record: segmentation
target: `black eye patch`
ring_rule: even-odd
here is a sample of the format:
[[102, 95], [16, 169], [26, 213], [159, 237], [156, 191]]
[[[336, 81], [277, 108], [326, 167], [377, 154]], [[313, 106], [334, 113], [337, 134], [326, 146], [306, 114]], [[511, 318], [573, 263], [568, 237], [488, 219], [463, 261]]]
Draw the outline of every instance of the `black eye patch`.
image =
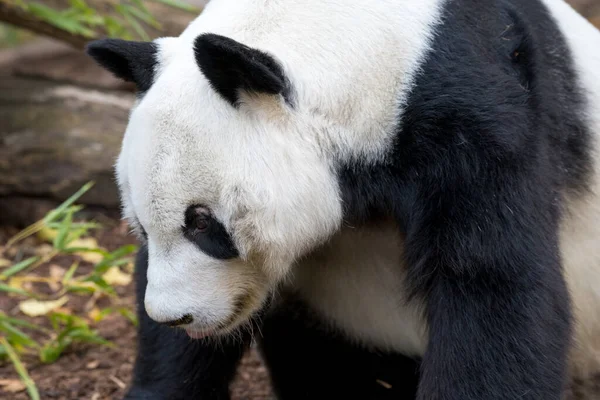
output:
[[240, 256], [231, 238], [222, 223], [215, 219], [209, 209], [203, 206], [197, 205], [189, 206], [185, 213], [185, 225], [182, 229], [185, 237], [196, 245], [201, 251], [210, 256], [217, 259], [230, 259]]

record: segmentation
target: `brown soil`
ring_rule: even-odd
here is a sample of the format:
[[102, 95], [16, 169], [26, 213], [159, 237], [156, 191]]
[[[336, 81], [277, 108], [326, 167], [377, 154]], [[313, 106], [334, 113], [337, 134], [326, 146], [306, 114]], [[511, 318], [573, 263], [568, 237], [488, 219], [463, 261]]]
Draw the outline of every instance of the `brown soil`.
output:
[[[132, 323], [119, 315], [108, 317], [93, 326], [103, 337], [114, 343], [114, 348], [95, 345], [76, 345], [69, 349], [53, 364], [42, 364], [34, 357], [23, 357], [32, 379], [36, 382], [41, 399], [72, 400], [88, 399], [93, 400], [120, 399], [125, 393], [131, 378], [136, 348], [136, 331]], [[251, 350], [243, 360], [236, 379], [232, 386], [232, 400], [265, 400], [271, 397], [268, 375], [255, 350]], [[124, 244], [135, 243], [135, 239], [127, 234], [126, 226], [106, 218], [103, 222], [105, 228], [96, 234], [100, 245], [112, 251]], [[90, 307], [88, 296], [73, 296], [65, 306], [75, 314], [85, 316]], [[0, 293], [0, 309], [12, 316], [23, 318], [17, 307], [18, 299]], [[132, 283], [126, 286], [120, 286], [116, 288], [120, 298], [119, 303], [134, 309], [134, 292]], [[28, 239], [15, 250], [21, 253], [21, 259], [30, 255], [41, 243], [34, 239]], [[0, 380], [17, 380], [18, 376], [9, 362], [0, 363]], [[29, 399], [26, 391], [10, 392], [0, 385], [0, 399], [21, 400]], [[8, 228], [0, 228], [0, 244], [4, 244], [17, 230]], [[67, 268], [73, 262], [72, 258], [63, 256], [51, 262]], [[35, 274], [47, 275], [49, 265], [44, 265], [35, 270]], [[99, 299], [97, 306], [101, 308], [108, 305], [107, 299]], [[32, 320], [41, 325], [47, 324], [44, 316]], [[82, 265], [81, 272], [89, 271], [90, 265]]]

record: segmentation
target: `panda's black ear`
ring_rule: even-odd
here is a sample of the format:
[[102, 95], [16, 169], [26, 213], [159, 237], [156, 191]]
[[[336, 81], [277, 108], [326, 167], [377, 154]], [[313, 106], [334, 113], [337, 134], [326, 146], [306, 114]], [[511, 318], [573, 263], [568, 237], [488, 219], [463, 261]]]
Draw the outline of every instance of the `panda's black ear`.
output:
[[281, 94], [287, 99], [288, 85], [283, 69], [273, 57], [266, 53], [249, 47], [229, 38], [214, 34], [203, 34], [196, 38], [194, 48], [196, 61], [202, 72], [209, 81], [212, 87], [224, 98], [234, 106], [238, 104], [240, 90], [252, 93], [261, 93], [274, 95]]
[[149, 89], [152, 84], [154, 76], [154, 71], [157, 61], [157, 47], [155, 43], [151, 42], [145, 42], [129, 41], [118, 39], [100, 39], [87, 44], [86, 49], [86, 53], [96, 61], [101, 66], [109, 71], [117, 77], [126, 81], [135, 83], [137, 87], [140, 91], [145, 91]]

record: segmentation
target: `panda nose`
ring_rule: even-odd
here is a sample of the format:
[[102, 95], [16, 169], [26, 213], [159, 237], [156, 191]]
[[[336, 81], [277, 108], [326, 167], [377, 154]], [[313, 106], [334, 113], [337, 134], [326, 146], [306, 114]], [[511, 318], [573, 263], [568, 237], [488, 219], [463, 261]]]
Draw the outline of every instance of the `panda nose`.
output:
[[161, 324], [171, 327], [176, 327], [182, 325], [188, 324], [193, 322], [193, 316], [190, 314], [186, 314], [180, 318], [173, 320], [169, 321], [161, 322]]

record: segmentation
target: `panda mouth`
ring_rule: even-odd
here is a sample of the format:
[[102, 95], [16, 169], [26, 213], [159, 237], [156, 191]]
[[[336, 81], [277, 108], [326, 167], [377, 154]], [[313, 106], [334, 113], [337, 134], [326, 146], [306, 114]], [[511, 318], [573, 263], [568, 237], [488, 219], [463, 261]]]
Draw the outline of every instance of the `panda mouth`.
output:
[[185, 330], [188, 336], [192, 339], [202, 339], [206, 338], [215, 334], [215, 332], [211, 330], [194, 330], [187, 328]]
[[195, 329], [191, 326], [185, 327], [184, 328], [189, 337], [193, 339], [203, 339], [209, 337], [213, 337], [225, 334], [234, 330], [244, 321], [248, 320], [249, 318], [245, 317], [252, 301], [252, 296], [249, 294], [245, 294], [236, 299], [234, 309], [231, 315], [224, 321], [215, 327], [213, 328]]
[[228, 319], [225, 324], [221, 324], [214, 328], [201, 328], [201, 329], [190, 327], [185, 327], [183, 328], [188, 336], [192, 339], [204, 339], [212, 337], [216, 337], [229, 334], [240, 326], [240, 322], [235, 319]]

